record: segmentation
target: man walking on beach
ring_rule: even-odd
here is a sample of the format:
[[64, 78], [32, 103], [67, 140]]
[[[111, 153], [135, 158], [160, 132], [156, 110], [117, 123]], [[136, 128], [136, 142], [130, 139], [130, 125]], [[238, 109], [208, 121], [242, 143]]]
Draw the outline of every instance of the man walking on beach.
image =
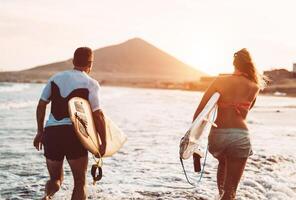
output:
[[[105, 123], [103, 114], [101, 110], [100, 99], [100, 88], [99, 83], [88, 75], [92, 68], [94, 57], [92, 50], [87, 47], [81, 47], [75, 50], [73, 61], [74, 69], [58, 73], [51, 77], [43, 90], [41, 97], [38, 104], [36, 113], [38, 129], [33, 144], [38, 151], [42, 149], [42, 145], [44, 145], [44, 154], [46, 158], [46, 162], [50, 178], [45, 187], [45, 197], [42, 199], [49, 199], [60, 189], [63, 179], [63, 161], [65, 156], [70, 166], [74, 180], [74, 187], [72, 195], [72, 199], [87, 199], [86, 184], [86, 174], [88, 162], [88, 152], [82, 145], [76, 136], [68, 112], [68, 100], [73, 97], [80, 97], [89, 101], [92, 111], [97, 131], [103, 134], [99, 136], [105, 141]], [[51, 112], [44, 128], [44, 119], [46, 107], [49, 102], [51, 102]], [[104, 148], [100, 152], [104, 154]]]

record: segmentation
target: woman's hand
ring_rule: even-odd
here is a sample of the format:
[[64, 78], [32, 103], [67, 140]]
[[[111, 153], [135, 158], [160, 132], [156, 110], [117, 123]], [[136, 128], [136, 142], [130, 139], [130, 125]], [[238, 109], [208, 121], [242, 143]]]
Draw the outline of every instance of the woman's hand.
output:
[[42, 149], [42, 145], [44, 144], [42, 144], [43, 136], [44, 132], [42, 131], [38, 131], [34, 139], [33, 144], [34, 146], [38, 151]]

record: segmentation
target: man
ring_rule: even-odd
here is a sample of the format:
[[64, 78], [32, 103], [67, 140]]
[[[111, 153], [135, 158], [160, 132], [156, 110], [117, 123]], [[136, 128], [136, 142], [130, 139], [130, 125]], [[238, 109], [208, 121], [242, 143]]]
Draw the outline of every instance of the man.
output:
[[[72, 199], [87, 199], [86, 184], [86, 174], [88, 162], [88, 154], [86, 149], [82, 146], [75, 133], [68, 112], [68, 102], [70, 98], [77, 96], [88, 100], [91, 106], [97, 131], [101, 134], [102, 141], [105, 141], [105, 124], [104, 117], [101, 110], [100, 99], [100, 88], [99, 83], [87, 75], [91, 72], [94, 56], [92, 50], [87, 47], [81, 47], [75, 50], [73, 61], [74, 69], [58, 73], [50, 78], [43, 91], [37, 107], [36, 115], [37, 119], [38, 130], [33, 143], [35, 147], [38, 151], [42, 149], [42, 145], [44, 145], [44, 154], [46, 158], [46, 162], [50, 178], [45, 187], [45, 197], [42, 199], [49, 199], [60, 189], [63, 179], [63, 161], [65, 156], [70, 166], [74, 180], [74, 187], [72, 195]], [[51, 102], [51, 112], [44, 128], [44, 119], [46, 107], [49, 102]], [[103, 156], [105, 149], [105, 143], [100, 150]]]

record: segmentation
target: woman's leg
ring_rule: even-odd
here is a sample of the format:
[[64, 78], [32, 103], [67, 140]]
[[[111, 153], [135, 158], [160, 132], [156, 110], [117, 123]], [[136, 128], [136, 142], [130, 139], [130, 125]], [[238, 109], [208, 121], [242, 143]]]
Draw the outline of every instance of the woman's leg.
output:
[[46, 159], [47, 166], [50, 177], [50, 180], [46, 182], [45, 191], [46, 195], [44, 198], [44, 199], [48, 199], [51, 197], [59, 190], [62, 183], [64, 177], [63, 174], [63, 161], [55, 161], [48, 159]]
[[221, 198], [221, 200], [234, 200], [236, 195], [236, 191], [240, 180], [244, 170], [246, 164], [247, 158], [240, 158], [228, 157], [227, 155], [226, 160], [226, 174], [224, 184], [224, 192]]
[[83, 200], [87, 198], [86, 183], [86, 174], [88, 162], [88, 156], [84, 156], [77, 159], [71, 159], [73, 160], [68, 159], [68, 162], [70, 166], [73, 175], [74, 181], [74, 187], [71, 200]]
[[225, 166], [226, 160], [225, 155], [224, 157], [223, 155], [219, 157], [218, 160], [219, 161], [217, 173], [217, 184], [219, 192], [220, 197], [223, 193], [224, 189], [224, 184], [226, 172], [226, 168]]

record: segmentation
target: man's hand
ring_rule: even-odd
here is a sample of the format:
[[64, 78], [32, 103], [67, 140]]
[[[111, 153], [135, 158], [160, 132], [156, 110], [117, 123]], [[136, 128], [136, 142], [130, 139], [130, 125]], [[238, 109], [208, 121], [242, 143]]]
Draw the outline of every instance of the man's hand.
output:
[[99, 137], [100, 137], [102, 143], [99, 149], [101, 155], [103, 156], [105, 154], [106, 148], [106, 130], [104, 114], [103, 114], [102, 110], [95, 110], [97, 111], [93, 112], [93, 117], [97, 132], [99, 133]]
[[47, 103], [49, 103], [43, 100], [41, 98], [38, 103], [36, 111], [37, 129], [38, 130], [33, 142], [34, 147], [38, 150], [38, 151], [42, 149], [42, 142], [44, 131], [44, 120], [46, 109]]
[[43, 143], [42, 145], [43, 140], [42, 142], [43, 138], [43, 133], [44, 135], [43, 131], [38, 131], [34, 139], [33, 144], [34, 146], [38, 151], [42, 149], [42, 148]]

